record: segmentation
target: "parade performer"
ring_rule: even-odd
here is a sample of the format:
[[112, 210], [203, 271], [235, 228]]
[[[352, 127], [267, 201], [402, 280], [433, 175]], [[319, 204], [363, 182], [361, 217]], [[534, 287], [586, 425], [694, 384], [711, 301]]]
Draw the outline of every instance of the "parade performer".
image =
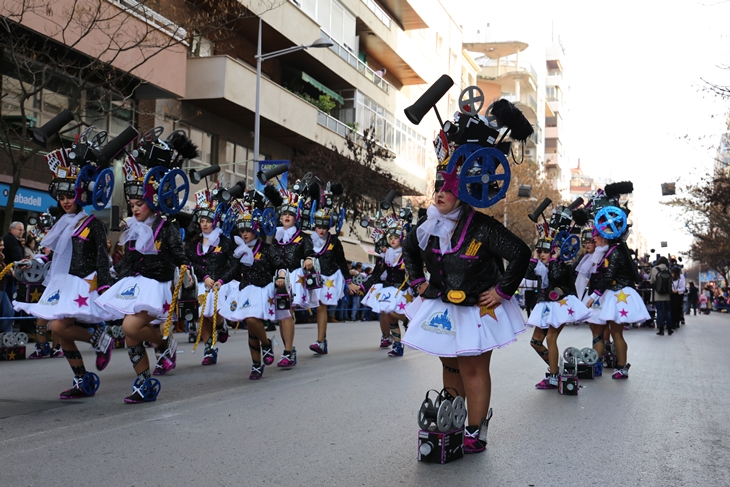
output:
[[[582, 243], [585, 249], [585, 253], [576, 267], [576, 291], [582, 302], [587, 305], [591, 295], [595, 290], [600, 278], [598, 271], [608, 250], [608, 245], [597, 246], [594, 238], [595, 232], [591, 226], [582, 231]], [[594, 300], [590, 316], [583, 321], [590, 326], [592, 341], [592, 347], [597, 353], [600, 361], [603, 360], [607, 344], [604, 338], [606, 322], [599, 318], [601, 309], [599, 300]]]
[[199, 338], [205, 345], [204, 356], [201, 365], [213, 365], [217, 363], [218, 349], [213, 347], [213, 318], [216, 314], [216, 328], [223, 328], [224, 320], [220, 315], [215, 303], [221, 299], [220, 292], [222, 286], [232, 281], [237, 273], [237, 259], [233, 256], [234, 246], [230, 239], [222, 234], [222, 229], [218, 226], [219, 218], [216, 212], [216, 203], [210, 190], [200, 190], [195, 194], [197, 205], [193, 213], [193, 224], [197, 224], [199, 231], [191, 239], [186, 254], [192, 266], [198, 282], [198, 300], [201, 306], [199, 311], [202, 325], [198, 331]]
[[[317, 208], [313, 215], [313, 223], [314, 229], [310, 239], [304, 244], [304, 252], [305, 258], [303, 264], [305, 271], [317, 273], [322, 282], [308, 292], [308, 303], [316, 308], [317, 318], [317, 341], [310, 345], [309, 349], [320, 355], [328, 354], [327, 327], [327, 306], [336, 305], [345, 292], [345, 287], [350, 294], [360, 292], [360, 287], [352, 283], [342, 244], [337, 236], [330, 232], [334, 219], [344, 215], [344, 211], [336, 212], [333, 205], [333, 197], [342, 193], [341, 185], [328, 183], [325, 189], [320, 193], [321, 184], [313, 184], [310, 190], [311, 205], [313, 201]], [[343, 220], [339, 220], [340, 226]]]
[[[526, 324], [535, 327], [530, 344], [547, 364], [549, 368], [544, 379], [534, 386], [538, 389], [558, 389], [558, 373], [559, 351], [557, 343], [558, 337], [566, 323], [580, 321], [590, 316], [591, 312], [577, 297], [572, 269], [561, 255], [563, 253], [558, 245], [565, 241], [559, 237], [555, 238], [563, 232], [566, 237], [570, 238], [567, 232], [570, 221], [570, 210], [557, 206], [549, 223], [538, 224], [539, 237], [534, 256], [530, 263], [526, 278], [539, 281], [537, 303]], [[561, 225], [560, 220], [566, 220], [565, 224]], [[543, 345], [543, 339], [546, 339], [547, 346]], [[575, 253], [577, 253], [577, 236], [576, 241]]]
[[623, 336], [624, 324], [643, 322], [651, 318], [641, 297], [633, 287], [640, 277], [623, 239], [627, 235], [630, 225], [627, 220], [628, 208], [619, 206], [619, 195], [633, 192], [633, 184], [629, 182], [608, 184], [604, 191], [606, 196], [614, 205], [604, 206], [594, 214], [594, 238], [597, 249], [607, 245], [608, 249], [597, 271], [597, 283], [587, 303], [588, 308], [600, 299], [601, 311], [592, 310], [597, 320], [607, 322], [615, 346], [617, 358], [617, 366], [612, 379], [628, 379], [630, 365], [627, 361], [627, 345]]
[[411, 211], [405, 207], [408, 217], [407, 221], [400, 219], [393, 213], [383, 217], [382, 223], [387, 228], [383, 235], [382, 230], [377, 228], [373, 230], [372, 236], [377, 246], [383, 240], [387, 241], [388, 246], [372, 274], [363, 285], [367, 292], [362, 304], [371, 308], [374, 313], [381, 313], [379, 317], [381, 332], [380, 348], [387, 348], [393, 345], [388, 355], [392, 357], [402, 356], [404, 352], [401, 336], [399, 321], [403, 321], [407, 328], [407, 318], [405, 314], [406, 305], [412, 301], [413, 297], [407, 282], [404, 259], [402, 251], [402, 241], [411, 223], [410, 219]]
[[[432, 204], [427, 210], [427, 216], [406, 236], [403, 253], [411, 287], [420, 295], [405, 309], [410, 323], [403, 339], [405, 345], [439, 357], [443, 366], [444, 395], [451, 390], [466, 398], [468, 415], [464, 441], [464, 453], [479, 453], [486, 449], [488, 424], [492, 414], [490, 407], [491, 391], [490, 365], [492, 350], [516, 341], [516, 335], [526, 330], [520, 307], [511, 299], [525, 274], [530, 260], [530, 248], [495, 219], [475, 210], [492, 206], [505, 197], [510, 181], [510, 166], [505, 154], [511, 153], [511, 142], [504, 139], [509, 135], [513, 141], [526, 141], [534, 130], [520, 111], [507, 100], [498, 100], [486, 109], [486, 116], [480, 115], [484, 96], [478, 87], [470, 86], [462, 92], [457, 120], [444, 122], [434, 143], [439, 164]], [[419, 123], [423, 117], [453, 85], [451, 78], [444, 74], [405, 114], [414, 123]], [[425, 279], [424, 265], [431, 278]], [[503, 260], [510, 262], [505, 270]]]
[[[183, 131], [175, 131], [164, 141], [158, 138], [163, 131], [158, 127], [143, 137], [136, 157], [128, 156], [123, 167], [126, 180], [124, 190], [132, 215], [126, 222], [127, 229], [122, 233], [119, 242], [125, 245], [124, 257], [115, 267], [119, 280], [97, 302], [116, 319], [121, 319], [129, 356], [136, 375], [130, 395], [123, 400], [128, 404], [155, 401], [160, 388], [159, 380], [151, 380], [150, 366], [144, 342], [153, 343], [158, 357], [154, 375], [163, 375], [175, 368], [177, 345], [170, 327], [178, 294], [185, 282], [194, 283], [190, 269], [190, 262], [184, 251], [179, 228], [162, 214], [162, 204], [169, 210], [180, 208], [174, 195], [160, 202], [160, 182], [153, 175], [163, 173], [166, 169], [179, 167], [184, 161], [198, 156], [197, 147], [188, 140]], [[166, 166], [156, 166], [147, 171], [148, 167], [160, 160], [165, 162]], [[159, 323], [164, 323], [165, 330], [159, 330]], [[176, 270], [180, 270], [180, 277], [176, 279]], [[155, 162], [149, 158], [152, 154], [156, 157]]]
[[90, 216], [82, 207], [92, 203], [83, 181], [76, 181], [85, 161], [79, 158], [69, 158], [75, 146], [70, 149], [60, 149], [47, 154], [46, 159], [55, 176], [50, 185], [49, 192], [57, 201], [63, 214], [48, 232], [40, 244], [53, 251], [52, 263], [44, 282], [46, 289], [36, 304], [14, 302], [15, 309], [23, 311], [49, 323], [53, 334], [59, 341], [74, 375], [72, 387], [60, 394], [60, 399], [75, 399], [93, 396], [98, 388], [98, 377], [86, 371], [82, 356], [76, 345], [77, 341], [91, 343], [97, 355], [96, 368], [101, 371], [109, 364], [112, 351], [112, 339], [104, 330], [103, 322], [111, 316], [98, 305], [98, 297], [109, 288], [111, 281], [106, 231], [102, 222], [94, 216]]
[[[220, 305], [220, 315], [231, 321], [246, 321], [248, 332], [249, 346], [253, 363], [249, 379], [258, 380], [262, 378], [265, 366], [273, 363], [275, 359], [272, 340], [266, 335], [264, 320], [273, 319], [276, 315], [274, 303], [274, 287], [281, 287], [285, 285], [286, 270], [282, 269], [279, 257], [272, 247], [264, 242], [260, 217], [261, 211], [265, 206], [265, 200], [262, 193], [249, 189], [244, 198], [233, 203], [233, 207], [236, 214], [236, 227], [241, 236], [234, 237], [238, 246], [233, 254], [239, 261], [236, 279], [239, 283], [239, 290], [231, 290]], [[272, 283], [272, 277], [276, 274], [277, 278]]]
[[281, 266], [287, 270], [291, 289], [290, 302], [291, 306], [290, 310], [281, 310], [276, 307], [276, 317], [280, 325], [280, 332], [284, 347], [284, 351], [277, 365], [278, 367], [289, 368], [297, 364], [296, 348], [294, 346], [294, 316], [291, 310], [295, 307], [305, 306], [308, 293], [304, 285], [302, 264], [305, 245], [311, 245], [311, 238], [299, 228], [300, 215], [299, 206], [299, 194], [281, 189], [277, 191], [272, 185], [266, 185], [264, 192], [268, 199], [277, 210], [281, 225], [277, 226], [272, 250], [279, 255]]

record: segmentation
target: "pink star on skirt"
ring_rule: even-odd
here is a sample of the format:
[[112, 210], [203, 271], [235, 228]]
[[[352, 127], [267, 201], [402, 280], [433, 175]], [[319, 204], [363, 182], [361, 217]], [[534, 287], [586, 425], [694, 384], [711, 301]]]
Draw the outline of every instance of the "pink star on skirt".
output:
[[571, 317], [574, 313], [574, 310], [573, 310], [569, 308], [568, 311], [568, 312]]
[[166, 302], [163, 305], [163, 312], [167, 314], [170, 308], [170, 304]]
[[327, 300], [333, 299], [332, 298], [332, 294], [330, 293], [326, 293], [326, 296], [325, 296]]
[[399, 310], [404, 310], [406, 306], [405, 303], [399, 303], [398, 306]]
[[86, 306], [88, 307], [88, 302], [87, 304], [88, 299], [88, 295], [87, 297], [83, 297], [79, 294], [77, 298], [72, 301], [75, 301], [79, 307]]
[[626, 317], [628, 314], [628, 312], [624, 309], [623, 308], [620, 312], [620, 313], [622, 317]]

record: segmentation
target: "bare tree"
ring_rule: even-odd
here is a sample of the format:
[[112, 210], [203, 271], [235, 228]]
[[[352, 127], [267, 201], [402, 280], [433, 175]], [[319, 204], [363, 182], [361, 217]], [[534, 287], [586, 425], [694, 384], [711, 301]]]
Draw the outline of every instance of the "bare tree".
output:
[[34, 122], [28, 109], [46, 90], [57, 94], [65, 100], [58, 110], [67, 108], [75, 114], [75, 123], [64, 128], [65, 134], [72, 134], [82, 126], [95, 123], [86, 111], [93, 112], [95, 117], [107, 116], [111, 112], [129, 109], [124, 105], [143, 84], [144, 73], [154, 69], [154, 62], [161, 54], [172, 50], [191, 51], [201, 44], [197, 41], [203, 37], [222, 41], [234, 34], [241, 26], [241, 20], [280, 6], [286, 0], [266, 0], [255, 2], [258, 11], [254, 13], [236, 0], [158, 2], [154, 0], [73, 0], [57, 3], [50, 0], [5, 0], [0, 7], [0, 41], [3, 71], [0, 116], [0, 146], [3, 162], [10, 166], [12, 177], [4, 221], [10, 221], [21, 176], [29, 161], [38, 161], [39, 147], [29, 143], [29, 130]]

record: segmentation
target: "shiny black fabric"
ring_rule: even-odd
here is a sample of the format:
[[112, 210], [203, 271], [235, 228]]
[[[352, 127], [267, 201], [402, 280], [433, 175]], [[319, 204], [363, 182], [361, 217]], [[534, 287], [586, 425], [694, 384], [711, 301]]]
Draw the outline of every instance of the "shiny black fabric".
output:
[[339, 269], [342, 273], [346, 281], [351, 279], [343, 247], [337, 236], [327, 233], [326, 238], [328, 239], [319, 254], [314, 251], [314, 246], [311, 237], [304, 243], [304, 257], [316, 257], [319, 261], [321, 274], [325, 276], [330, 276], [336, 273]]
[[[383, 286], [400, 288], [406, 279], [405, 260], [401, 254], [401, 259], [392, 266], [387, 265], [384, 258], [376, 265], [370, 277], [364, 282], [365, 293], [375, 284], [382, 282]], [[382, 274], [387, 271], [385, 279], [381, 279]]]
[[556, 259], [553, 259], [548, 262], [548, 286], [543, 290], [541, 284], [542, 279], [535, 272], [535, 268], [537, 264], [537, 260], [531, 259], [525, 278], [538, 281], [537, 302], [551, 301], [549, 297], [550, 292], [557, 289], [563, 292], [559, 293], [559, 300], [563, 296], [572, 295], [576, 295], [575, 285], [574, 281], [575, 277], [571, 266]]
[[249, 285], [253, 285], [257, 287], [264, 287], [273, 282], [273, 278], [277, 271], [283, 268], [279, 254], [269, 245], [259, 240], [253, 248], [254, 254], [254, 262], [250, 267], [239, 262], [236, 278], [240, 283], [239, 289], [243, 289]]
[[[403, 254], [405, 258], [406, 269], [411, 283], [416, 283], [424, 278], [424, 263], [430, 275], [429, 285], [422, 297], [428, 299], [439, 299], [449, 303], [448, 295], [450, 291], [462, 291], [467, 295], [463, 301], [455, 304], [469, 306], [477, 304], [480, 293], [496, 286], [503, 297], [511, 297], [517, 289], [528, 268], [531, 253], [529, 247], [521, 240], [493, 218], [465, 206], [462, 212], [452, 237], [452, 252], [443, 256], [432, 251], [439, 248], [438, 238], [432, 236], [425, 251], [420, 249], [417, 238], [417, 229], [413, 229], [405, 238]], [[503, 269], [502, 258], [510, 261], [507, 270]], [[419, 227], [427, 219], [423, 218], [418, 224]]]
[[597, 282], [594, 290], [598, 291], [601, 294], [607, 290], [617, 291], [628, 286], [633, 288], [634, 280], [633, 273], [631, 269], [632, 263], [628, 262], [623, 252], [621, 252], [617, 245], [612, 245], [607, 252], [603, 264], [598, 268], [597, 277]]
[[196, 276], [199, 282], [203, 282], [206, 276], [210, 277], [214, 281], [221, 281], [225, 284], [236, 278], [238, 262], [233, 255], [235, 248], [231, 240], [221, 234], [218, 246], [216, 247], [209, 246], [208, 251], [203, 254], [202, 238], [198, 241], [190, 245], [186, 250], [186, 254], [194, 270]]
[[110, 262], [107, 246], [107, 236], [105, 228], [102, 222], [92, 215], [85, 220], [81, 228], [74, 232], [72, 239], [72, 260], [68, 274], [83, 278], [94, 272], [97, 272], [97, 284], [98, 288], [106, 287], [111, 285]]
[[288, 244], [281, 244], [275, 238], [272, 245], [273, 251], [279, 254], [279, 258], [282, 264], [282, 268], [286, 268], [290, 272], [295, 270], [301, 267], [301, 261], [305, 258], [304, 250], [308, 240], [311, 247], [311, 237], [307, 234], [299, 230]]
[[134, 247], [135, 241], [125, 243], [125, 253], [123, 258], [115, 267], [119, 279], [137, 275], [163, 282], [171, 281], [174, 277], [175, 269], [182, 265], [190, 265], [190, 261], [184, 251], [180, 232], [176, 225], [159, 216], [153, 223], [152, 227], [155, 234], [155, 244], [158, 248], [158, 253], [154, 255], [144, 255], [136, 250], [129, 250]]

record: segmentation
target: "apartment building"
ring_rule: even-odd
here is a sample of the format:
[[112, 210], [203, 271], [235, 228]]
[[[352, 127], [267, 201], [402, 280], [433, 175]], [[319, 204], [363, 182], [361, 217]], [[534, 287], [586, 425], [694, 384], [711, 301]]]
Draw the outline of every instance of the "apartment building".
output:
[[565, 50], [558, 38], [558, 42], [546, 48], [546, 63], [547, 75], [545, 79], [545, 91], [551, 114], [546, 114], [545, 123], [545, 167], [548, 177], [555, 182], [557, 190], [567, 199], [570, 192], [571, 178], [571, 165], [568, 150], [569, 144], [567, 144], [568, 133], [567, 128], [569, 117], [569, 86], [564, 77]]
[[[175, 129], [184, 129], [200, 149], [201, 159], [191, 162], [190, 168], [217, 163], [223, 168], [220, 178], [225, 184], [243, 179], [252, 185], [257, 168], [253, 156], [256, 71], [256, 53], [260, 34], [262, 54], [311, 43], [323, 37], [333, 45], [328, 48], [298, 50], [263, 62], [260, 95], [260, 159], [288, 160], [297, 152], [316, 146], [344, 146], [347, 131], [374, 127], [378, 142], [395, 156], [390, 169], [414, 195], [427, 194], [427, 176], [435, 165], [432, 142], [438, 127], [435, 115], [429, 114], [418, 127], [409, 123], [402, 112], [441, 75], [448, 72], [457, 84], [439, 105], [442, 114], [455, 111], [459, 91], [476, 79], [477, 66], [462, 49], [462, 31], [438, 0], [401, 1], [391, 0], [282, 0], [271, 2], [239, 1], [246, 10], [224, 37], [199, 35], [179, 28], [190, 13], [181, 0], [140, 4], [132, 0], [107, 0], [109, 5], [128, 15], [129, 28], [153, 27], [156, 35], [180, 40], [128, 74], [142, 84], [121, 98], [109, 100], [116, 110], [105, 110], [102, 118], [88, 110], [80, 115], [114, 136], [130, 122], [142, 131], [161, 125], [166, 134]], [[70, 104], [62, 95], [45, 89], [38, 97], [34, 125], [41, 125]], [[40, 159], [23, 171], [23, 184], [40, 191], [51, 180]], [[90, 58], [96, 54], [105, 36], [90, 36], [74, 48]], [[51, 20], [37, 15], [27, 25], [28, 31], [42, 38]], [[18, 115], [11, 99], [3, 101], [2, 117]], [[132, 61], [121, 56], [110, 62], [115, 69], [124, 70]], [[318, 105], [319, 95], [327, 95], [334, 106]], [[3, 75], [4, 87], [21, 82]]]

